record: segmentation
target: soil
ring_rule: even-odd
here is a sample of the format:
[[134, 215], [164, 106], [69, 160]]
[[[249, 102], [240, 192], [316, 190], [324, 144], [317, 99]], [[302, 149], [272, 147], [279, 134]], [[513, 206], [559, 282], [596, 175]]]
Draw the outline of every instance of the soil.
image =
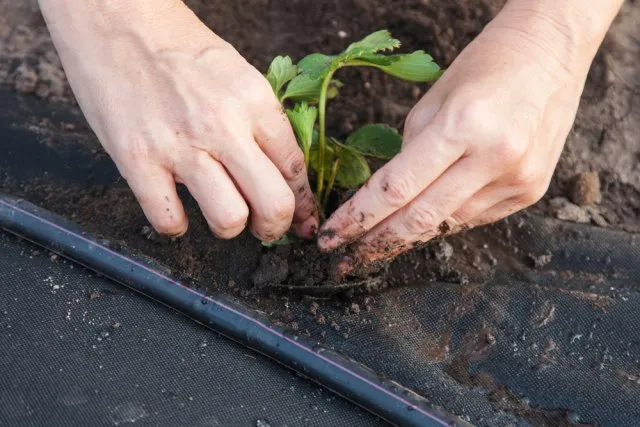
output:
[[[0, 188], [25, 197], [78, 223], [93, 232], [163, 263], [176, 277], [206, 285], [211, 292], [228, 292], [294, 330], [299, 326], [286, 306], [290, 300], [309, 300], [309, 314], [322, 326], [313, 338], [322, 339], [332, 330], [348, 337], [348, 327], [326, 308], [336, 308], [346, 316], [377, 309], [375, 295], [387, 288], [426, 286], [435, 281], [459, 284], [470, 297], [495, 273], [497, 266], [512, 266], [514, 271], [542, 268], [552, 260], [549, 254], [533, 252], [528, 242], [533, 231], [528, 220], [531, 213], [582, 223], [640, 233], [640, 71], [640, 3], [628, 0], [599, 52], [588, 77], [579, 112], [547, 195], [540, 203], [497, 224], [434, 240], [430, 245], [410, 251], [374, 275], [338, 281], [332, 274], [336, 256], [320, 254], [312, 243], [266, 249], [248, 234], [224, 243], [213, 238], [195, 203], [182, 187], [180, 191], [190, 217], [189, 233], [178, 239], [161, 238], [151, 230], [132, 193], [121, 185], [101, 186], [59, 186], [49, 179], [24, 181], [0, 174]], [[312, 51], [337, 52], [350, 41], [379, 28], [389, 28], [406, 50], [425, 49], [445, 68], [499, 10], [505, 0], [459, 0], [446, 2], [434, 0], [336, 0], [296, 1], [243, 0], [224, 2], [187, 0], [199, 17], [263, 71], [273, 56], [286, 53], [296, 59]], [[0, 85], [9, 86], [28, 97], [36, 97], [79, 112], [35, 1], [0, 0]], [[428, 86], [398, 81], [369, 68], [341, 70], [340, 78], [345, 84], [340, 97], [328, 107], [328, 132], [341, 137], [364, 123], [385, 122], [400, 128], [406, 115]], [[508, 390], [467, 373], [468, 359], [450, 361], [450, 375], [466, 385], [486, 387], [495, 399], [496, 407], [522, 415], [536, 425], [561, 425], [567, 416], [564, 412], [542, 415], [532, 408], [514, 407]], [[88, 136], [86, 125], [30, 119], [15, 125], [43, 135], [71, 135], [97, 158], [105, 156], [93, 138]], [[441, 337], [441, 343], [425, 353], [435, 361], [447, 359], [450, 337]], [[481, 353], [478, 342], [492, 346], [490, 330], [469, 338], [470, 353]], [[549, 307], [539, 322], [548, 322], [555, 312]], [[464, 305], [451, 311], [465, 311]]]
[[599, 176], [596, 172], [584, 172], [579, 174], [578, 174], [570, 185], [569, 194], [571, 201], [577, 205], [584, 206], [600, 203], [602, 199], [601, 192], [601, 188]]

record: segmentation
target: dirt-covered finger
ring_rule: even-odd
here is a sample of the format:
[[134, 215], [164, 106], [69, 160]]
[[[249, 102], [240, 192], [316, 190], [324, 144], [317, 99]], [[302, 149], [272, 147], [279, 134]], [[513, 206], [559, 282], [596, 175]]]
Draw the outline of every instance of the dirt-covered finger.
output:
[[482, 216], [491, 210], [496, 206], [507, 200], [514, 199], [519, 193], [519, 189], [514, 187], [502, 185], [500, 182], [495, 182], [486, 186], [479, 191], [453, 214], [451, 216], [453, 223], [462, 225], [469, 227], [479, 225], [474, 223], [475, 219]]
[[312, 237], [318, 227], [318, 211], [314, 196], [309, 184], [304, 156], [296, 141], [295, 137], [285, 113], [276, 102], [270, 115], [261, 119], [256, 135], [256, 140], [263, 151], [278, 169], [294, 195], [295, 201], [295, 207], [293, 221], [293, 228], [301, 237], [308, 238]]
[[295, 197], [279, 170], [261, 149], [252, 137], [247, 137], [227, 142], [220, 153], [215, 153], [214, 157], [223, 165], [250, 207], [250, 227], [254, 235], [262, 241], [270, 241], [277, 240], [288, 231], [292, 223], [295, 207]]
[[466, 203], [487, 184], [482, 169], [474, 168], [474, 159], [464, 158], [456, 163], [409, 204], [396, 212], [368, 232], [358, 241], [352, 245], [351, 258], [354, 265], [365, 267], [371, 263], [394, 257], [408, 249], [424, 243], [439, 235], [447, 234], [456, 227], [462, 225], [455, 220], [453, 214]]
[[424, 144], [411, 144], [403, 148], [401, 152], [373, 175], [367, 183], [345, 204], [338, 209], [323, 226], [319, 234], [319, 244], [321, 249], [329, 251], [361, 236], [393, 214], [406, 206], [441, 175], [464, 154], [465, 149], [461, 144], [453, 143], [439, 137], [439, 135], [429, 126], [419, 137], [432, 142], [427, 148]]
[[189, 156], [177, 166], [175, 173], [177, 178], [186, 185], [189, 191], [196, 200], [212, 232], [219, 238], [230, 239], [240, 234], [246, 226], [249, 215], [249, 209], [242, 196], [222, 165], [212, 158], [208, 153], [196, 149], [193, 154]]
[[188, 221], [181, 201], [177, 193], [175, 181], [171, 172], [161, 166], [151, 165], [138, 165], [134, 168], [123, 171], [123, 176], [132, 190], [141, 206], [147, 218], [155, 230], [159, 233], [170, 236], [180, 236], [187, 232]]
[[525, 208], [526, 206], [522, 204], [519, 197], [513, 197], [496, 204], [476, 217], [469, 221], [469, 227], [475, 227], [490, 224], [505, 218]]

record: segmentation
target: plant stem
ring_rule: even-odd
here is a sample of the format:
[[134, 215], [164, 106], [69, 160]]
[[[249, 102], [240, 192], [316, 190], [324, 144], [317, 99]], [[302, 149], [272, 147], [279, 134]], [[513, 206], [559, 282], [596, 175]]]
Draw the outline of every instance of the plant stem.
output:
[[325, 124], [325, 119], [327, 95], [328, 87], [336, 70], [332, 69], [327, 74], [324, 79], [321, 89], [319, 100], [319, 137], [318, 141], [319, 145], [319, 163], [317, 189], [316, 194], [318, 201], [322, 201], [323, 197], [322, 195], [324, 186], [326, 137]]
[[309, 171], [310, 157], [310, 153], [311, 141], [307, 142], [309, 143], [304, 143], [303, 146], [303, 153], [305, 164], [305, 169]]
[[324, 211], [326, 210], [329, 199], [330, 194], [335, 182], [340, 160], [337, 157], [332, 166], [331, 172], [327, 186], [325, 192], [323, 199], [322, 206]]

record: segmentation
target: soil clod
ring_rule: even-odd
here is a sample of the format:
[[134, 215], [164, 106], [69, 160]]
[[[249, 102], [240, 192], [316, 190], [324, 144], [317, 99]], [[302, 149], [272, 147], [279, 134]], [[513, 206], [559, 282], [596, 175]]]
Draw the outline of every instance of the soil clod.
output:
[[262, 256], [258, 267], [252, 276], [252, 283], [259, 288], [269, 284], [276, 284], [283, 283], [287, 278], [289, 274], [288, 261], [273, 253], [267, 253]]
[[597, 172], [584, 172], [575, 176], [572, 181], [570, 186], [569, 197], [574, 204], [581, 206], [585, 206], [600, 203], [602, 199], [601, 192], [600, 178]]
[[355, 303], [352, 303], [349, 308], [349, 309], [352, 314], [356, 314], [356, 315], [360, 313], [360, 308], [359, 304]]
[[317, 312], [320, 306], [319, 305], [317, 302], [313, 301], [310, 306], [309, 310], [312, 315], [317, 315]]
[[439, 240], [436, 244], [432, 246], [432, 248], [435, 259], [441, 262], [448, 262], [454, 254], [454, 250], [453, 246], [444, 240]]
[[589, 223], [591, 219], [589, 215], [579, 206], [572, 203], [564, 197], [558, 197], [551, 200], [550, 205], [554, 215], [557, 219], [580, 223]]
[[530, 264], [533, 268], [539, 269], [542, 268], [551, 262], [552, 258], [552, 254], [548, 253], [540, 255], [538, 255], [528, 254], [528, 260]]

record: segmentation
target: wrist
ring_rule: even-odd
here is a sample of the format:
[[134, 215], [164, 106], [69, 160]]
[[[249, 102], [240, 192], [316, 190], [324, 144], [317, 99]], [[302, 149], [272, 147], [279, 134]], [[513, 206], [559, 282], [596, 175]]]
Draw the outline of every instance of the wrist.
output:
[[118, 27], [124, 25], [130, 25], [136, 22], [142, 23], [152, 20], [157, 15], [163, 14], [182, 3], [178, 0], [138, 0], [134, 1], [118, 0], [38, 0], [39, 7], [49, 25], [59, 25], [74, 24], [74, 26], [90, 25], [113, 26]]
[[503, 9], [487, 27], [483, 33], [485, 37], [496, 40], [528, 55], [533, 59], [544, 62], [547, 68], [558, 67], [573, 76], [586, 75], [592, 61], [609, 27], [622, 4], [624, 0], [594, 0], [587, 5], [581, 0], [509, 0]]
[[[227, 44], [210, 31], [202, 23], [181, 0], [38, 0], [40, 8], [57, 48], [64, 46], [79, 47], [83, 45], [90, 47], [101, 41], [132, 43], [141, 46], [152, 52], [168, 49], [192, 50], [196, 53], [211, 47], [219, 47]], [[199, 37], [205, 33], [208, 37]]]

